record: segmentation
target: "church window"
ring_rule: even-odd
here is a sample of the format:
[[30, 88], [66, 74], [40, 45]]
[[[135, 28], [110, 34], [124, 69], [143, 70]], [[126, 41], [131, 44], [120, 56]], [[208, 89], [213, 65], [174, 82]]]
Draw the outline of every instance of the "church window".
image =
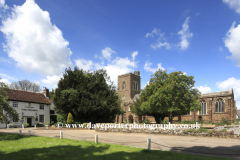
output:
[[122, 90], [124, 90], [126, 88], [126, 84], [124, 80], [122, 86]]
[[138, 88], [138, 83], [135, 81], [133, 81], [133, 90], [136, 90], [137, 92]]
[[216, 103], [216, 112], [224, 112], [224, 103], [222, 99], [218, 99]]
[[200, 103], [201, 107], [201, 111], [199, 111], [199, 115], [205, 115], [207, 113], [206, 108], [207, 110], [206, 103], [205, 101], [201, 101]]

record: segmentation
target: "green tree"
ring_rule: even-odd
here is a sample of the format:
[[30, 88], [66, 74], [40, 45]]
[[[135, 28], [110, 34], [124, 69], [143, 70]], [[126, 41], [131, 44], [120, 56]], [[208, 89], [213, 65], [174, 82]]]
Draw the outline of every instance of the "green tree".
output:
[[120, 103], [116, 90], [113, 84], [110, 80], [106, 73], [106, 70], [100, 69], [102, 70], [97, 70], [93, 72], [87, 72], [79, 69], [75, 66], [74, 70], [66, 69], [62, 79], [58, 83], [58, 87], [55, 91], [55, 93], [53, 97], [53, 101], [56, 107], [56, 112], [61, 114], [62, 113], [67, 113], [71, 112], [73, 116], [76, 121], [85, 122], [93, 122], [91, 123], [100, 122], [113, 122], [117, 114], [121, 114]]
[[[6, 125], [9, 120], [13, 120], [18, 121], [19, 119], [18, 113], [17, 112], [14, 108], [9, 105], [8, 96], [10, 93], [11, 92], [6, 84], [2, 82], [0, 82], [0, 122], [2, 123], [6, 123]], [[1, 81], [1, 77], [0, 79]]]
[[198, 101], [199, 97], [200, 97], [200, 93], [197, 89], [193, 88], [195, 81], [193, 80], [194, 76], [187, 76], [181, 71], [177, 72], [173, 72], [167, 75], [167, 71], [157, 70], [150, 80], [150, 84], [145, 87], [142, 91], [140, 96], [142, 103], [140, 109], [142, 114], [147, 114], [154, 117], [156, 121], [156, 123], [160, 123], [165, 117], [169, 117], [169, 122], [173, 123], [172, 122], [173, 117], [179, 115], [183, 115], [188, 113], [194, 110], [200, 110], [200, 105]]
[[55, 93], [54, 89], [51, 89], [53, 90], [49, 92], [49, 100], [53, 100], [53, 97]]
[[67, 124], [72, 124], [74, 121], [73, 117], [71, 113], [69, 113], [67, 119]]

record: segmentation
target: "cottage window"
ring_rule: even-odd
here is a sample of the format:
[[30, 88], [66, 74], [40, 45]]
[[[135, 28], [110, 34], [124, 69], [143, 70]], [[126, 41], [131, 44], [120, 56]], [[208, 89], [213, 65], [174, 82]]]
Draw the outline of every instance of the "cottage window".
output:
[[218, 99], [216, 102], [216, 112], [224, 112], [224, 103], [222, 99]]
[[206, 114], [207, 110], [206, 112], [207, 106], [206, 108], [206, 103], [207, 102], [203, 101], [199, 104], [201, 104], [201, 111], [199, 111], [199, 115], [206, 115]]
[[15, 102], [14, 100], [13, 104], [13, 108], [18, 108], [18, 102]]
[[39, 122], [44, 123], [44, 115], [39, 115]]
[[42, 104], [40, 104], [40, 110], [44, 110], [44, 105]]
[[50, 110], [50, 114], [55, 114], [55, 111], [54, 110]]

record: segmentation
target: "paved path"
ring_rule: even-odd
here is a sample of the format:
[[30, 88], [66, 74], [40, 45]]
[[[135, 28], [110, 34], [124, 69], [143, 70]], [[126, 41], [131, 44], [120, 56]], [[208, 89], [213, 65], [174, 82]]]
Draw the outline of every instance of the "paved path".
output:
[[[142, 148], [147, 148], [147, 138], [151, 138], [152, 143], [151, 144], [151, 148], [154, 149], [166, 151], [171, 151], [185, 153], [194, 154], [198, 154], [210, 156], [223, 157], [235, 159], [240, 159], [240, 139], [216, 138], [204, 137], [182, 136], [158, 135], [151, 134], [133, 133], [110, 133], [96, 132], [93, 130], [68, 129], [57, 129], [53, 130], [49, 128], [48, 130], [43, 128], [36, 128], [38, 129], [30, 128], [24, 128], [26, 129], [21, 129], [23, 134], [28, 134], [28, 130], [30, 129], [33, 135], [42, 136], [55, 137], [60, 138], [60, 131], [63, 131], [63, 138], [74, 139], [81, 140], [94, 141], [96, 133], [99, 139], [98, 141], [102, 143], [108, 143], [124, 145], [137, 147]], [[19, 133], [19, 128], [12, 128], [8, 129], [0, 129], [0, 132], [13, 133]]]

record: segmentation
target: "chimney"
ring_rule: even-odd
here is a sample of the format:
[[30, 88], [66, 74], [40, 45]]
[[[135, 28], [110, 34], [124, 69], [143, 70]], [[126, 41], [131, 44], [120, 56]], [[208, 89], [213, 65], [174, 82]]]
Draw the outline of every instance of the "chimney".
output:
[[140, 76], [140, 71], [134, 71], [134, 75], [136, 75]]
[[48, 90], [45, 86], [44, 92], [44, 96], [48, 98], [49, 98], [49, 88]]

